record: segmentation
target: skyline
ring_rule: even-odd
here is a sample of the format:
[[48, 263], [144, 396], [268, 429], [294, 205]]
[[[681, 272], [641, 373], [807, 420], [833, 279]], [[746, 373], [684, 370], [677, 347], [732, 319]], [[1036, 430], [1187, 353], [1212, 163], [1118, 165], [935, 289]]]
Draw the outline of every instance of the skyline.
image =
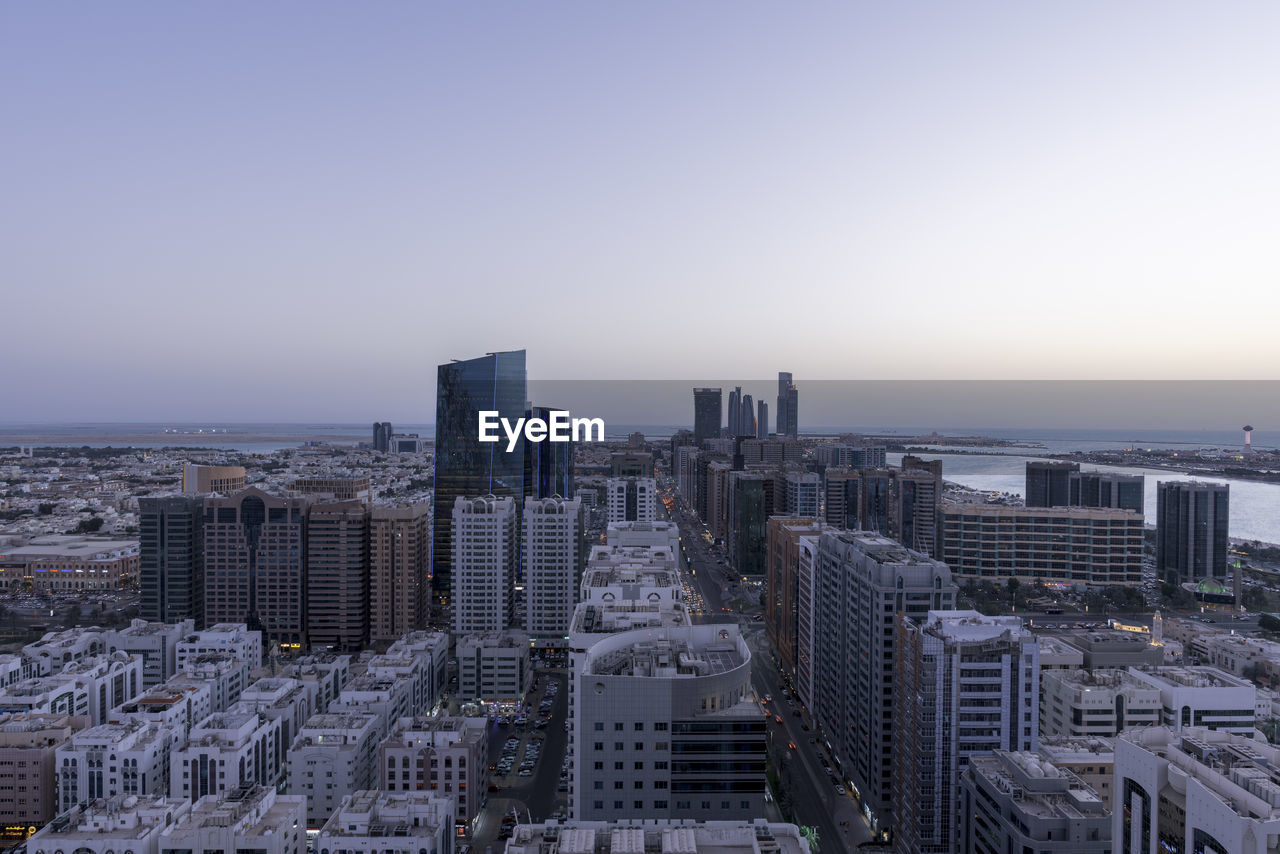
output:
[[435, 364], [498, 348], [527, 347], [533, 375], [590, 379], [686, 376], [691, 360], [709, 375], [768, 375], [779, 365], [809, 379], [1271, 378], [1280, 346], [1268, 328], [1280, 266], [1269, 232], [1280, 173], [1276, 168], [1279, 8], [1263, 3], [1018, 6], [990, 3], [894, 8], [823, 4], [799, 11], [749, 3], [360, 8], [329, 4], [197, 8], [139, 3], [106, 7], [11, 4], [0, 11], [0, 63], [12, 129], [0, 146], [11, 168], [0, 223], [8, 237], [9, 327], [0, 354], [9, 365], [5, 414], [37, 419], [152, 413], [192, 378], [211, 408], [257, 418], [315, 418], [313, 400], [335, 399], [337, 410], [372, 410], [423, 382]]

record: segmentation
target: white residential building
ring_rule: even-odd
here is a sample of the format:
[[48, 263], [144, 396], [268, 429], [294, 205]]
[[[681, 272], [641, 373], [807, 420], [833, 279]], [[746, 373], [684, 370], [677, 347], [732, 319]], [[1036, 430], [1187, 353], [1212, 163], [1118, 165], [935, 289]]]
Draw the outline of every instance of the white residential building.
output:
[[283, 766], [283, 754], [309, 718], [319, 710], [316, 704], [316, 685], [294, 679], [281, 677], [262, 678], [251, 684], [241, 695], [240, 699], [229, 708], [233, 712], [255, 712], [280, 721], [281, 768]]
[[350, 677], [351, 656], [329, 653], [318, 653], [298, 658], [281, 668], [280, 675], [286, 677], [295, 679], [303, 683], [315, 686], [315, 706], [317, 710], [327, 709], [328, 705], [336, 698]]
[[189, 801], [158, 795], [122, 795], [94, 800], [80, 805], [73, 803], [66, 811], [26, 841], [29, 854], [57, 854], [61, 852], [80, 854], [160, 854], [159, 842], [163, 829], [186, 816], [192, 807]]
[[785, 474], [786, 512], [791, 516], [803, 518], [819, 518], [821, 509], [822, 476], [815, 472], [806, 472], [790, 471]]
[[177, 730], [179, 736], [184, 738], [192, 726], [212, 713], [212, 688], [209, 682], [178, 676], [137, 696], [113, 709], [107, 722], [118, 723], [130, 719], [135, 719], [143, 722], [152, 721]]
[[539, 500], [527, 500], [523, 512], [524, 581], [527, 600], [526, 628], [538, 646], [564, 646], [586, 557], [586, 547], [583, 510], [580, 500], [555, 497]]
[[648, 820], [589, 821], [577, 820], [516, 825], [504, 854], [640, 854], [647, 852], [666, 854], [812, 854], [808, 839], [794, 824], [773, 823], [761, 818], [740, 821]]
[[143, 657], [143, 689], [149, 689], [165, 681], [177, 672], [177, 647], [180, 640], [188, 635], [194, 628], [194, 621], [187, 620], [174, 624], [133, 619], [129, 627], [117, 630], [111, 628], [104, 633], [108, 652], [120, 651]]
[[198, 631], [188, 633], [176, 646], [177, 666], [181, 670], [187, 661], [211, 653], [227, 653], [234, 657], [248, 662], [251, 668], [259, 667], [263, 660], [262, 632], [249, 630], [246, 624], [228, 623], [219, 623]]
[[452, 526], [453, 564], [452, 570], [454, 635], [506, 630], [514, 621], [514, 588], [519, 564], [516, 510], [515, 500], [509, 497], [499, 498], [491, 495], [477, 498], [458, 498], [453, 509]]
[[48, 632], [39, 640], [23, 646], [22, 655], [33, 664], [35, 676], [46, 676], [61, 672], [66, 664], [88, 657], [93, 657], [107, 653], [106, 630], [96, 627], [79, 628]]
[[608, 479], [606, 487], [607, 501], [607, 520], [610, 524], [630, 522], [653, 522], [657, 520], [657, 483], [654, 477], [618, 477]]
[[1160, 689], [1133, 676], [1126, 670], [1113, 669], [1045, 671], [1041, 670], [1041, 686], [1040, 731], [1042, 735], [1113, 737], [1123, 730], [1133, 727], [1159, 725], [1162, 720], [1162, 705]]
[[1256, 716], [1256, 687], [1250, 682], [1213, 667], [1201, 666], [1164, 666], [1128, 669], [1134, 678], [1159, 690], [1162, 706], [1162, 723], [1175, 729], [1194, 727], [1229, 730], [1244, 735], [1253, 735]]
[[55, 751], [59, 810], [64, 811], [76, 805], [119, 795], [168, 795], [170, 753], [176, 748], [180, 734], [155, 723], [131, 720], [116, 724], [102, 724], [75, 734]]
[[374, 786], [376, 775], [378, 716], [372, 713], [352, 713], [334, 714], [322, 713], [312, 717], [298, 735], [289, 750], [287, 764], [287, 793], [306, 796], [308, 806], [307, 827], [318, 828], [325, 822], [346, 796]]
[[384, 792], [376, 790], [361, 790], [344, 797], [322, 828], [313, 846], [317, 854], [452, 854], [455, 831], [453, 798], [432, 792]]
[[380, 746], [378, 788], [390, 791], [427, 791], [457, 798], [455, 821], [458, 828], [472, 828], [485, 800], [489, 776], [488, 759], [489, 717], [466, 717], [439, 714], [429, 717], [407, 717], [398, 721], [391, 734]]
[[191, 729], [185, 745], [173, 751], [170, 763], [170, 794], [195, 801], [206, 796], [229, 792], [247, 784], [275, 786], [279, 784], [283, 768], [282, 721], [258, 713], [233, 709], [205, 718]]
[[460, 699], [478, 699], [486, 703], [510, 704], [520, 701], [531, 687], [533, 672], [529, 639], [526, 633], [514, 630], [469, 635], [458, 640], [456, 649], [458, 664], [458, 695]]
[[673, 554], [678, 550], [680, 536], [678, 524], [668, 521], [648, 521], [646, 522], [616, 522], [608, 525], [605, 544], [611, 547], [667, 547]]
[[0, 691], [0, 712], [19, 713], [61, 713], [87, 716], [93, 725], [105, 723], [114, 707], [135, 697], [141, 689], [142, 675], [142, 659], [122, 652], [80, 658], [63, 665], [61, 672], [12, 684]]
[[187, 659], [182, 663], [180, 676], [184, 676], [205, 681], [210, 685], [214, 712], [223, 711], [239, 699], [244, 690], [251, 683], [251, 670], [249, 662], [228, 652], [203, 653]]
[[412, 682], [366, 672], [350, 680], [336, 699], [330, 703], [326, 711], [332, 714], [351, 712], [372, 712], [378, 717], [376, 737], [380, 743], [387, 735], [394, 722], [411, 713]]
[[264, 786], [247, 786], [214, 795], [209, 795], [197, 800], [188, 813], [161, 830], [158, 854], [187, 854], [192, 851], [204, 854], [241, 854], [248, 851], [257, 854], [306, 854], [306, 802], [304, 797], [277, 794], [275, 788]]
[[406, 680], [411, 685], [409, 714], [416, 715], [426, 714], [434, 707], [448, 683], [448, 664], [451, 642], [448, 632], [417, 631], [408, 634], [393, 643], [383, 655], [375, 656], [369, 660], [366, 672], [382, 677]]

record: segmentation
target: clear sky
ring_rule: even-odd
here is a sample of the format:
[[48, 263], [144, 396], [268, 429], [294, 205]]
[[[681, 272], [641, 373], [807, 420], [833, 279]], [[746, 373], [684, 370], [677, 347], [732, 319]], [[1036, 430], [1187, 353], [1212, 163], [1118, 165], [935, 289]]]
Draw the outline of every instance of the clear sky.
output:
[[1280, 3], [1183, 2], [825, 3], [681, 2], [77, 3], [44, 1], [0, 4], [0, 317], [0, 420], [431, 420], [436, 363], [497, 349], [528, 348], [530, 374], [544, 378], [760, 376], [787, 369], [807, 379], [1071, 378], [1276, 378], [1280, 264]]

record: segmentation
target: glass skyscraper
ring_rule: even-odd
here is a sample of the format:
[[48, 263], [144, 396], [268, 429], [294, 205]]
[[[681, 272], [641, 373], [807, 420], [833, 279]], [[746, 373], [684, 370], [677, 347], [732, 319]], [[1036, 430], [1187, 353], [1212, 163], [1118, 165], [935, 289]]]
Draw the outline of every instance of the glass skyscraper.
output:
[[494, 411], [514, 424], [526, 414], [527, 379], [525, 350], [491, 353], [476, 359], [449, 362], [438, 367], [434, 462], [435, 466], [432, 530], [432, 587], [434, 603], [442, 605], [448, 602], [452, 581], [452, 512], [457, 498], [490, 495], [511, 497], [523, 504], [526, 472], [525, 460], [526, 448], [523, 439], [508, 453], [505, 435], [499, 430], [499, 442], [479, 442], [479, 411]]
[[[526, 442], [524, 493], [526, 498], [545, 499], [558, 495], [568, 500], [574, 497], [574, 442]], [[534, 406], [527, 413], [528, 418], [538, 418], [550, 423], [553, 408]]]

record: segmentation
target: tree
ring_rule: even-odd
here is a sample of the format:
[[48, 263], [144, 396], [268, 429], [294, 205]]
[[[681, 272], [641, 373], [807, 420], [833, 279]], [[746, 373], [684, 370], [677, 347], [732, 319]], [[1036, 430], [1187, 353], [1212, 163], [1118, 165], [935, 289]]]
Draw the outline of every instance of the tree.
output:
[[102, 518], [94, 516], [86, 520], [81, 520], [72, 533], [81, 534], [95, 533], [101, 529], [104, 523]]
[[68, 608], [64, 616], [64, 626], [69, 628], [77, 625], [81, 618], [81, 609], [79, 603], [72, 603]]

